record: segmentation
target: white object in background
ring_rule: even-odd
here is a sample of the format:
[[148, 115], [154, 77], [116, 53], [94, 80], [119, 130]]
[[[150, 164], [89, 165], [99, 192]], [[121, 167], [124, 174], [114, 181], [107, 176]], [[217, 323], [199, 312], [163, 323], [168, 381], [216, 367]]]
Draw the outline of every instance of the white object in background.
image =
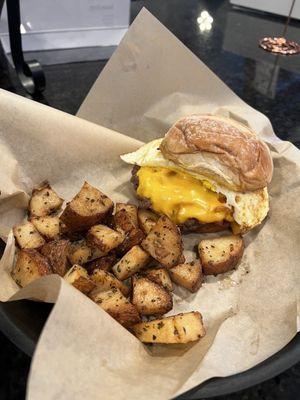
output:
[[[21, 24], [20, 29], [22, 34], [23, 52], [32, 52], [50, 50], [74, 49], [79, 48], [117, 46], [127, 30], [129, 25], [130, 0], [20, 0], [21, 16]], [[6, 8], [4, 4], [0, 22], [0, 36], [5, 52], [10, 53], [9, 37], [8, 32]]]
[[[239, 6], [258, 10], [272, 13], [284, 16], [288, 16], [292, 5], [293, 0], [230, 0], [231, 4]], [[296, 0], [293, 11], [291, 17], [296, 19], [300, 19], [300, 0]]]

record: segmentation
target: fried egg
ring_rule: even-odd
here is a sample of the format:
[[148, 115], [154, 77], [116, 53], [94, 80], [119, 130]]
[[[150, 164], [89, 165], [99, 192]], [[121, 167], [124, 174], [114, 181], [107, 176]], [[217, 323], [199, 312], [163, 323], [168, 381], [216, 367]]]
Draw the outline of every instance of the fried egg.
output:
[[226, 220], [231, 222], [234, 231], [246, 232], [262, 222], [269, 210], [269, 201], [267, 188], [244, 193], [232, 191], [203, 176], [183, 168], [164, 157], [160, 150], [161, 138], [147, 143], [134, 152], [122, 155], [121, 159], [126, 163], [141, 166], [138, 172], [139, 182], [137, 194], [142, 197], [150, 198], [154, 210], [165, 214], [177, 223], [182, 223], [189, 218], [195, 218], [204, 223], [215, 222]]

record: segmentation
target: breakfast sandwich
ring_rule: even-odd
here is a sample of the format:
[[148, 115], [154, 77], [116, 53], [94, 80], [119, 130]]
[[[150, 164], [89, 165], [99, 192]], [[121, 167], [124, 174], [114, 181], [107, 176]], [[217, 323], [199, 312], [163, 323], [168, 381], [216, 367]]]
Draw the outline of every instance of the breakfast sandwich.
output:
[[250, 128], [232, 119], [220, 116], [206, 115], [191, 115], [180, 119], [169, 129], [164, 138], [156, 139], [144, 145], [136, 151], [121, 156], [122, 160], [134, 166], [132, 172], [132, 179], [138, 199], [143, 207], [151, 209], [157, 213], [166, 215], [185, 232], [213, 232], [223, 230], [231, 227], [234, 233], [245, 233], [261, 223], [267, 215], [269, 208], [269, 200], [267, 186], [271, 181], [273, 170], [272, 158], [268, 147]]

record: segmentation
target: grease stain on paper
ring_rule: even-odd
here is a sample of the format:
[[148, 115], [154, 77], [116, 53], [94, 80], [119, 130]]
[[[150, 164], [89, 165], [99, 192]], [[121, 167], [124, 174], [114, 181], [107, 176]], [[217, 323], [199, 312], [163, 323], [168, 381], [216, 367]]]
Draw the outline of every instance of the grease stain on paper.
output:
[[236, 270], [231, 271], [225, 274], [218, 280], [219, 288], [219, 290], [224, 290], [229, 289], [233, 287], [239, 286], [242, 282], [245, 276], [250, 273], [250, 265], [245, 255], [241, 262], [238, 266]]

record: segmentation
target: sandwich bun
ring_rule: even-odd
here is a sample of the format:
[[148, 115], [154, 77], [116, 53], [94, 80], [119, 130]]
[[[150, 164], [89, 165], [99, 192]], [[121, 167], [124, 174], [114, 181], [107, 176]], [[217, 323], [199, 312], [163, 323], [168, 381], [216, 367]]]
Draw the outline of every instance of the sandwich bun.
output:
[[205, 115], [193, 115], [179, 119], [168, 131], [160, 146], [161, 151], [164, 157], [185, 169], [202, 175], [231, 190], [243, 192], [256, 190], [264, 188], [270, 183], [273, 172], [273, 165], [271, 155], [268, 147], [250, 128], [232, 119], [219, 116]]
[[[267, 215], [269, 208], [269, 199], [266, 185], [271, 179], [273, 168], [272, 159], [268, 147], [248, 128], [228, 118], [203, 115], [184, 117], [172, 126], [164, 138], [157, 139], [140, 147], [137, 151], [121, 156], [122, 160], [130, 164], [140, 167], [156, 168], [159, 176], [160, 171], [168, 170], [177, 171], [178, 175], [184, 174], [192, 180], [202, 185], [209, 194], [214, 193], [220, 195], [224, 204], [231, 211], [231, 217], [223, 221], [215, 221], [211, 220], [199, 221], [200, 231], [211, 231], [226, 228], [230, 224], [235, 233], [245, 233], [261, 223]], [[170, 216], [165, 210], [163, 200], [161, 205], [152, 208], [156, 211]], [[196, 231], [195, 226], [187, 221], [186, 227], [192, 226], [184, 231]], [[135, 166], [135, 174], [138, 178], [143, 176]], [[149, 200], [150, 196], [146, 192], [145, 199]], [[217, 130], [216, 126], [222, 127], [222, 131]], [[140, 171], [147, 171], [147, 168], [140, 168]], [[181, 221], [174, 221], [181, 227]], [[241, 160], [246, 156], [245, 165]], [[137, 188], [138, 198], [142, 197]], [[206, 141], [209, 135], [211, 144]], [[171, 194], [174, 188], [171, 184]]]

